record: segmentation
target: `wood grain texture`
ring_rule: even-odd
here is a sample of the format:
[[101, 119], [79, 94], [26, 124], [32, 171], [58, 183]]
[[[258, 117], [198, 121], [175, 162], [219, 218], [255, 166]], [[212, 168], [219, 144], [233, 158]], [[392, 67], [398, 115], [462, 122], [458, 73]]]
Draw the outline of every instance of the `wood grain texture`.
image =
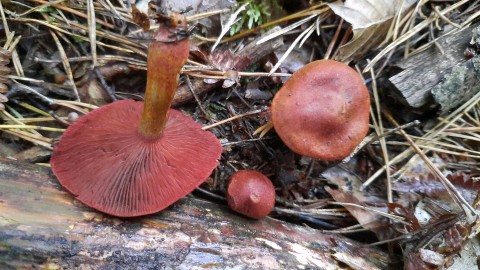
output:
[[11, 161], [1, 161], [0, 166], [0, 269], [26, 269], [48, 267], [52, 269], [348, 269], [385, 269], [387, 265], [387, 255], [374, 248], [367, 247], [339, 235], [322, 233], [317, 230], [290, 224], [270, 218], [256, 221], [237, 216], [223, 206], [189, 197], [182, 200], [163, 212], [145, 217], [132, 219], [121, 219], [109, 217], [84, 206], [63, 190], [48, 168]]
[[[472, 38], [472, 31], [480, 25], [478, 23], [467, 28], [460, 29], [437, 40], [437, 47], [434, 43], [426, 50], [401, 61], [398, 66], [404, 70], [390, 78], [390, 80], [398, 90], [410, 107], [419, 108], [436, 104], [440, 105], [442, 110], [448, 110], [456, 106], [471, 96], [471, 91], [467, 91], [449, 86], [456, 83], [449, 82], [452, 78], [458, 82], [458, 78], [462, 77], [467, 78], [470, 82], [462, 80], [462, 82], [472, 85], [478, 84], [478, 77], [480, 77], [477, 69], [471, 69], [472, 64], [467, 64], [468, 60], [464, 55], [464, 51], [469, 45]], [[435, 99], [434, 99], [431, 92], [437, 92]], [[463, 70], [461, 77], [456, 74]]]

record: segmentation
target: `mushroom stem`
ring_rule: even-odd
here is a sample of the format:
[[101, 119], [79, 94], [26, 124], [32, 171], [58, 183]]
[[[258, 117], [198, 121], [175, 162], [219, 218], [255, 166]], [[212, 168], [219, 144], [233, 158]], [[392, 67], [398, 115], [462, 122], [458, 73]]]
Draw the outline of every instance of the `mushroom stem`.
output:
[[146, 88], [144, 106], [138, 131], [141, 136], [147, 139], [155, 139], [161, 136], [168, 118], [168, 114], [178, 83], [178, 78], [182, 67], [186, 62], [189, 52], [189, 47], [188, 38], [177, 40], [176, 34], [176, 29], [170, 29], [165, 27], [165, 29], [159, 30], [155, 38], [160, 41], [152, 42], [148, 48], [147, 73], [147, 84]]

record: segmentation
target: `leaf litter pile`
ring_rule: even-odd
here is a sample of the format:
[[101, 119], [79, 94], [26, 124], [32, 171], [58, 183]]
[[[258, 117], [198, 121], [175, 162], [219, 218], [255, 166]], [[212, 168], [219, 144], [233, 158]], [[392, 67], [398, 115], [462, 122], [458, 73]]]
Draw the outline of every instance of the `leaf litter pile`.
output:
[[[2, 20], [0, 61], [1, 157], [49, 166], [49, 160], [53, 147], [67, 127], [88, 112], [113, 101], [125, 99], [143, 100], [146, 79], [146, 50], [157, 26], [153, 17], [170, 12], [184, 12], [189, 23], [188, 32], [181, 33], [191, 39], [190, 57], [183, 69], [173, 106], [193, 118], [220, 139], [223, 149], [220, 165], [194, 195], [223, 204], [229, 176], [238, 170], [251, 169], [261, 171], [273, 181], [277, 197], [272, 217], [316, 228], [320, 231], [347, 235], [368, 245], [376, 245], [390, 252], [392, 265], [399, 264], [411, 269], [438, 269], [460, 264], [474, 267], [480, 252], [478, 237], [480, 229], [478, 192], [480, 188], [480, 93], [478, 85], [480, 74], [480, 1], [470, 0], [451, 1], [429, 0], [370, 0], [326, 2], [292, 1], [204, 1], [199, 5], [189, 1], [116, 1], [104, 0], [54, 1], [34, 0], [16, 1], [2, 0], [0, 8]], [[335, 59], [356, 68], [366, 82], [371, 98], [370, 129], [368, 135], [352, 155], [341, 162], [325, 162], [301, 156], [288, 149], [269, 125], [271, 101], [277, 91], [293, 72], [316, 59]], [[426, 99], [423, 106], [411, 108], [389, 79], [401, 71], [403, 61], [432, 51], [446, 56], [452, 48], [443, 46], [441, 41], [466, 30], [470, 30], [467, 44], [461, 48], [461, 64], [470, 60], [463, 77], [476, 79], [476, 91], [470, 91], [465, 101], [448, 110], [443, 110], [433, 98]], [[444, 69], [446, 80], [454, 68]]]

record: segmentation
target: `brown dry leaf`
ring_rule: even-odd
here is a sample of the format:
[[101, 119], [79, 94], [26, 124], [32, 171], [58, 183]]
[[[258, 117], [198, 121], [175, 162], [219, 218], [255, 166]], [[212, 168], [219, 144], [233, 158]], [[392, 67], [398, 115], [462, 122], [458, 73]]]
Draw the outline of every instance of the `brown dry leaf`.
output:
[[92, 76], [90, 76], [90, 77], [86, 84], [79, 88], [79, 94], [81, 98], [82, 101], [98, 106], [102, 106], [107, 104], [107, 103], [111, 102], [111, 100], [106, 91], [100, 82], [96, 81], [98, 80]]
[[146, 13], [142, 13], [134, 4], [132, 7], [132, 16], [133, 22], [140, 26], [141, 27], [143, 31], [148, 31], [150, 28], [150, 22], [147, 14]]
[[[334, 166], [321, 174], [326, 179], [328, 183], [336, 185], [339, 189], [333, 189], [327, 186], [325, 189], [333, 198], [336, 202], [351, 203], [371, 208], [383, 212], [387, 212], [386, 204], [384, 199], [369, 191], [364, 192], [360, 191], [361, 181], [355, 174], [343, 169], [338, 166]], [[380, 240], [388, 239], [390, 237], [389, 230], [385, 228], [386, 219], [375, 212], [352, 206], [344, 206], [354, 218], [365, 228], [374, 232]]]
[[[405, 165], [401, 173], [396, 177], [397, 179], [393, 184], [392, 189], [398, 193], [400, 197], [397, 203], [404, 205], [414, 205], [422, 198], [429, 198], [436, 202], [434, 203], [446, 209], [460, 211], [444, 186], [437, 177], [433, 175], [428, 167], [423, 160], [415, 158]], [[478, 174], [471, 170], [464, 171], [460, 170], [453, 172], [449, 170], [447, 165], [450, 163], [458, 163], [457, 159], [443, 157], [439, 155], [433, 155], [429, 158], [442, 172], [455, 187], [457, 190], [468, 203], [472, 204], [480, 189], [480, 181], [476, 180]]]
[[234, 54], [228, 49], [219, 49], [213, 52], [214, 53], [209, 54], [208, 59], [213, 66], [220, 70], [225, 70], [223, 71], [232, 70], [237, 70], [242, 71], [240, 67], [245, 67], [249, 60], [247, 56], [239, 56]]
[[[415, 177], [403, 178], [399, 181], [393, 184], [393, 190], [400, 192], [422, 194], [428, 197], [441, 200], [451, 201], [451, 198], [444, 186], [432, 173], [428, 173], [424, 175], [420, 174]], [[465, 173], [448, 174], [447, 177], [464, 198], [470, 203], [472, 204], [480, 189], [480, 182], [477, 181], [472, 177]]]
[[398, 14], [400, 10], [406, 10], [416, 2], [416, 0], [346, 0], [345, 2], [339, 1], [327, 4], [331, 8], [334, 13], [352, 25], [353, 33], [353, 37], [350, 42], [341, 47], [336, 59], [343, 62], [349, 62], [357, 59], [362, 56], [371, 49], [379, 45], [384, 39], [390, 27], [393, 18]]

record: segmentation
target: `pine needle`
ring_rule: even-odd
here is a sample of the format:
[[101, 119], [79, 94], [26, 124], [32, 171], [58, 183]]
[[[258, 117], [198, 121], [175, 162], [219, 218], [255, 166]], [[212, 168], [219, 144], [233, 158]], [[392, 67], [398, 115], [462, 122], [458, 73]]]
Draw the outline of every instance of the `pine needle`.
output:
[[218, 45], [222, 39], [229, 31], [232, 25], [236, 23], [238, 15], [244, 10], [246, 9], [246, 8], [249, 4], [249, 2], [247, 2], [244, 4], [233, 13], [227, 21], [222, 27], [222, 30], [216, 41], [213, 45], [211, 49], [211, 52], [213, 52]]

